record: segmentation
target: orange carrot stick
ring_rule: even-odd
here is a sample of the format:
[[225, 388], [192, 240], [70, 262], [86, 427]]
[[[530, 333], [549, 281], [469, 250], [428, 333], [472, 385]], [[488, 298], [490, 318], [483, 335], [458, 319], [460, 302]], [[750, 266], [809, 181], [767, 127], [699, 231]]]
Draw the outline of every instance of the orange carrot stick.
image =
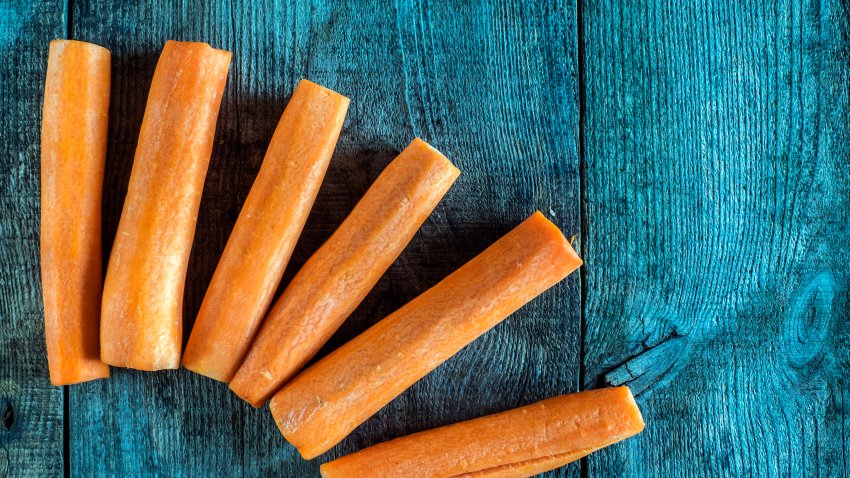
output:
[[247, 357], [230, 384], [232, 390], [255, 407], [262, 406], [279, 387], [288, 380], [311, 359], [367, 294], [400, 253], [460, 173], [444, 156], [420, 139], [415, 139], [381, 174], [330, 239], [318, 249], [297, 274], [270, 311]]
[[557, 227], [537, 212], [479, 255], [430, 289], [300, 374], [276, 394], [271, 402], [271, 411], [282, 433], [308, 459], [327, 451], [368, 418], [415, 382], [529, 301], [561, 280], [581, 265], [581, 261]]
[[41, 265], [45, 328], [50, 378], [54, 385], [72, 384], [109, 376], [109, 367], [100, 360], [99, 330], [100, 326], [100, 298], [102, 289], [101, 202], [107, 140], [108, 110], [110, 91], [110, 51], [99, 46], [78, 41], [57, 40], [50, 42], [43, 111], [41, 149]]
[[527, 477], [554, 469], [579, 459], [594, 451], [638, 434], [644, 427], [644, 421], [628, 387], [619, 387], [581, 392], [555, 397], [512, 410], [406, 436], [368, 448], [322, 465], [321, 473], [324, 478], [363, 476], [378, 477], [423, 477], [438, 478]]
[[309, 81], [301, 80], [278, 124], [260, 170], [240, 214], [205, 296], [183, 357], [183, 367], [221, 381], [229, 382], [242, 362], [270, 304], [317, 194], [342, 127], [349, 102], [348, 98]]
[[229, 52], [214, 49], [204, 43], [167, 41], [159, 59], [153, 78], [142, 124], [127, 194], [107, 270], [102, 301], [101, 354], [103, 361], [112, 365], [147, 370], [173, 369], [179, 366], [182, 341], [182, 306], [185, 277], [204, 181], [210, 158], [216, 122], [231, 56]]

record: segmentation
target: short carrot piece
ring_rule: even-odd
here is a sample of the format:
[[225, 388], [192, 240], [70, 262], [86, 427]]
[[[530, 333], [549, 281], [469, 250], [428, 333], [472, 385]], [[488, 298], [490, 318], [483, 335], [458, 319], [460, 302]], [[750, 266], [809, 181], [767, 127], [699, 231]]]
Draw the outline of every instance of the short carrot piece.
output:
[[398, 256], [458, 176], [460, 172], [443, 155], [420, 139], [415, 139], [380, 175], [349, 215], [325, 244], [319, 248], [296, 275], [272, 308], [246, 358], [230, 384], [232, 390], [255, 407], [260, 407], [287, 381], [311, 359], [370, 291], [381, 276]]
[[183, 367], [220, 381], [229, 382], [244, 359], [267, 311], [316, 197], [341, 130], [349, 102], [348, 98], [307, 80], [302, 80], [296, 88], [278, 124], [257, 177], [242, 209], [208, 288], [183, 356]]
[[101, 327], [101, 356], [104, 362], [117, 366], [146, 370], [174, 369], [179, 367], [182, 342], [182, 312], [184, 283], [204, 181], [210, 160], [217, 117], [231, 57], [229, 52], [215, 49], [204, 43], [167, 41], [163, 50], [153, 76], [125, 202], [107, 270], [103, 293]]
[[50, 42], [43, 109], [41, 145], [41, 270], [45, 328], [50, 378], [53, 385], [65, 385], [109, 377], [109, 367], [99, 359], [100, 300], [102, 289], [101, 200], [107, 141], [108, 111], [110, 92], [110, 51], [102, 47], [78, 41], [56, 40]]
[[270, 402], [271, 411], [283, 435], [309, 460], [333, 447], [364, 421], [421, 378], [506, 317], [578, 268], [582, 262], [557, 227], [537, 212], [476, 257], [433, 287], [304, 371], [280, 390]]
[[320, 468], [322, 477], [329, 478], [364, 476], [374, 477], [483, 478], [528, 477], [560, 467], [577, 460], [592, 452], [638, 434], [645, 427], [640, 411], [627, 386], [587, 391], [555, 397], [508, 411], [413, 434], [373, 446], [324, 464]]

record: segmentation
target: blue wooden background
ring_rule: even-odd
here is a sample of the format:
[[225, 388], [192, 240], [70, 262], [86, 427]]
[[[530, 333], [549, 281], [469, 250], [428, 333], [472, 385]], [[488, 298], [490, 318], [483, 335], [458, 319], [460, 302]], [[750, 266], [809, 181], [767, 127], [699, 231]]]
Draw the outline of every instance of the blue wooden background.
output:
[[[635, 0], [461, 1], [190, 1], [0, 0], [0, 476], [317, 476], [318, 463], [393, 437], [521, 405], [552, 395], [610, 384], [628, 384], [637, 395], [648, 425], [644, 434], [547, 475], [576, 477], [848, 476], [850, 448], [850, 290], [850, 5], [844, 0], [706, 1]], [[114, 53], [107, 174], [104, 194], [105, 256], [117, 225], [151, 76], [165, 39], [205, 41], [234, 53], [204, 194], [186, 290], [186, 335], [287, 98], [300, 78], [309, 78], [352, 97], [350, 112], [328, 174], [285, 281], [333, 231], [383, 167], [417, 134], [433, 144], [462, 168], [462, 176], [413, 241], [327, 348], [338, 346], [455, 269], [538, 208], [572, 236], [587, 265], [580, 272], [543, 295], [414, 386], [325, 456], [305, 463], [279, 434], [267, 410], [253, 410], [221, 384], [184, 371], [146, 373], [114, 369], [112, 379], [63, 388], [48, 385], [38, 261], [40, 112], [49, 39], [70, 38], [102, 44]]]

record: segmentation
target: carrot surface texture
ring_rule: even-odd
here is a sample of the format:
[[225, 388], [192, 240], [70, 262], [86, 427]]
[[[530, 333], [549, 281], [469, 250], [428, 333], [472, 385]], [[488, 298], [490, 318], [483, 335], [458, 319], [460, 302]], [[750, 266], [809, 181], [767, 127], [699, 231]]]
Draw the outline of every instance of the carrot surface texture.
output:
[[183, 357], [183, 367], [220, 381], [229, 382], [242, 362], [270, 304], [316, 197], [341, 130], [349, 102], [348, 98], [307, 80], [302, 80], [296, 88], [278, 124], [257, 177], [242, 209], [206, 293]]
[[401, 252], [459, 175], [459, 171], [439, 152], [420, 139], [416, 139], [388, 165], [332, 236], [311, 257], [288, 285], [267, 316], [245, 360], [229, 385], [232, 390], [255, 407], [260, 407], [287, 381], [309, 361], [363, 299]]
[[324, 478], [335, 478], [361, 476], [377, 477], [426, 477], [430, 478], [527, 477], [557, 468], [586, 456], [592, 452], [638, 434], [645, 427], [640, 411], [628, 387], [618, 387], [581, 392], [555, 397], [508, 411], [413, 434], [373, 446], [322, 465], [321, 473]]
[[433, 287], [303, 372], [280, 390], [270, 402], [271, 411], [283, 435], [309, 460], [333, 447], [364, 421], [418, 380], [506, 317], [578, 268], [582, 262], [557, 227], [537, 212], [476, 257]]
[[214, 49], [205, 43], [167, 41], [154, 72], [140, 133], [127, 193], [107, 270], [103, 293], [101, 327], [101, 354], [103, 361], [112, 365], [145, 370], [175, 369], [179, 367], [182, 341], [182, 309], [184, 284], [203, 186], [211, 155], [216, 122], [231, 57], [229, 52]]
[[100, 303], [102, 288], [101, 203], [107, 141], [108, 111], [110, 92], [110, 51], [99, 46], [78, 41], [56, 40], [50, 42], [43, 109], [41, 145], [41, 220], [40, 249], [45, 331], [51, 384], [59, 386], [109, 377], [109, 367], [100, 360]]

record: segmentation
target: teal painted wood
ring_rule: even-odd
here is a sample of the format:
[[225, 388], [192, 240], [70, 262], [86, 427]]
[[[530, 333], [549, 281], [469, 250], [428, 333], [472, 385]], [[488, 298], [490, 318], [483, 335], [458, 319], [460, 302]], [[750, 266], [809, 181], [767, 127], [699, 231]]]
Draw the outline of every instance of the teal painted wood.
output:
[[0, 264], [0, 477], [57, 476], [63, 471], [63, 390], [50, 385], [46, 357], [39, 266], [39, 164], [40, 120], [49, 40], [63, 35], [65, 31], [64, 3], [51, 0], [20, 2], [0, 0], [0, 112]]
[[589, 457], [588, 476], [785, 476], [848, 476], [848, 377], [850, 370], [850, 335], [847, 252], [850, 247], [850, 135], [847, 128], [850, 75], [848, 3], [835, 0], [791, 2], [643, 2], [584, 2], [586, 201], [586, 290], [585, 385], [628, 384], [639, 396], [648, 425], [642, 436]]
[[[638, 394], [649, 424], [644, 435], [589, 457], [586, 476], [848, 476], [846, 377], [850, 362], [848, 271], [841, 252], [848, 250], [848, 62], [846, 8], [841, 2], [757, 5], [702, 3], [685, 6], [646, 1], [635, 4], [584, 4], [585, 146], [587, 295], [584, 386], [628, 383]], [[190, 323], [280, 113], [296, 80], [305, 75], [353, 97], [351, 112], [337, 155], [288, 277], [333, 230], [380, 170], [414, 133], [434, 142], [464, 170], [464, 175], [431, 220], [330, 346], [337, 346], [461, 264], [538, 206], [568, 231], [578, 232], [575, 78], [575, 20], [573, 5], [484, 4], [450, 8], [447, 3], [349, 6], [270, 4], [252, 11], [223, 4], [156, 3], [145, 7], [74, 4], [72, 37], [104, 44], [114, 52], [113, 106], [105, 202], [107, 245], [115, 232], [150, 77], [165, 38], [202, 39], [236, 53], [201, 214], [187, 293], [187, 319]], [[39, 300], [37, 250], [37, 147], [46, 40], [62, 34], [63, 8], [51, 1], [20, 7], [0, 3], [0, 44], [7, 60], [0, 69], [3, 119], [0, 274], [0, 476], [57, 475], [62, 466], [61, 391], [48, 385]], [[315, 472], [317, 464], [303, 462], [279, 436], [266, 412], [245, 407], [221, 385], [185, 372], [142, 373], [116, 370], [112, 380], [69, 387], [70, 474], [90, 477], [144, 471], [152, 475], [301, 476]], [[416, 386], [356, 432], [329, 457], [405, 433], [506, 408], [572, 389], [577, 376], [577, 282], [574, 278], [532, 304]], [[551, 474], [577, 476], [577, 464]]]
[[[150, 80], [162, 44], [169, 38], [206, 41], [235, 53], [217, 129], [217, 140], [205, 187], [186, 290], [186, 337], [223, 246], [258, 168], [273, 130], [296, 82], [304, 76], [352, 97], [349, 115], [327, 176], [285, 278], [284, 283], [339, 224], [385, 165], [415, 136], [421, 136], [450, 157], [464, 173], [396, 263], [325, 349], [340, 345], [453, 271], [538, 208], [569, 233], [579, 234], [577, 67], [575, 4], [563, 1], [537, 2], [369, 2], [346, 4], [334, 2], [262, 2], [252, 7], [226, 2], [155, 1], [145, 5], [96, 1], [74, 1], [72, 37], [108, 46], [113, 52], [113, 83], [108, 160], [104, 195], [105, 245], [111, 244], [123, 200]], [[396, 436], [521, 405], [577, 389], [579, 376], [580, 296], [578, 277], [573, 277], [540, 297], [402, 395], [325, 456], [307, 463], [280, 436], [266, 408], [256, 411], [235, 398], [224, 385], [184, 371], [149, 373], [115, 370], [111, 379], [70, 388], [70, 457], [73, 476], [109, 476], [145, 472], [154, 476], [315, 476], [320, 462]], [[548, 476], [580, 476], [578, 463]]]

